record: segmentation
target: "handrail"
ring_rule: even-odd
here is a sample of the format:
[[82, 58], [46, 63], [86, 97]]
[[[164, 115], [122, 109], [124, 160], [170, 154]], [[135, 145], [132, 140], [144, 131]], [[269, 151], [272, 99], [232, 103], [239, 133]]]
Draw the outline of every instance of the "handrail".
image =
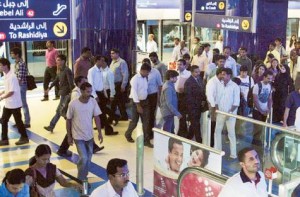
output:
[[224, 156], [226, 152], [218, 150], [210, 147], [203, 144], [197, 143], [199, 142], [192, 141], [174, 134], [167, 132], [157, 128], [153, 128], [153, 131], [157, 132], [163, 135], [174, 138], [183, 142], [196, 146], [200, 147], [214, 153]]
[[233, 114], [224, 112], [219, 110], [216, 110], [216, 113], [221, 114], [223, 115], [232, 117], [249, 122], [263, 126], [264, 126], [274, 129], [286, 132], [287, 133], [292, 135], [296, 135], [300, 137], [300, 132], [294, 131], [290, 129], [283, 127], [279, 126], [264, 122], [260, 121], [245, 117], [238, 115]]

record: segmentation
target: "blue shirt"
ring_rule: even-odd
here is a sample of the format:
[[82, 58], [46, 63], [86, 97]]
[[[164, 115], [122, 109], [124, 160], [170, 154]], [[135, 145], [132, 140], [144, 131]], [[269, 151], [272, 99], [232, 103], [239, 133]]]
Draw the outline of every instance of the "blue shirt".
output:
[[148, 76], [148, 94], [153, 94], [158, 92], [159, 91], [159, 87], [163, 85], [162, 82], [160, 73], [156, 68], [152, 68]]
[[6, 187], [7, 186], [3, 183], [0, 188], [0, 196], [3, 197], [30, 197], [29, 186], [30, 185], [24, 184], [24, 185], [21, 191], [17, 193], [17, 195], [15, 196], [9, 191], [8, 190]]
[[300, 96], [299, 91], [295, 91], [291, 93], [290, 94], [287, 98], [285, 105], [285, 107], [290, 109], [287, 121], [287, 125], [289, 126], [293, 126], [295, 122], [296, 116], [296, 111], [299, 106], [300, 108]]

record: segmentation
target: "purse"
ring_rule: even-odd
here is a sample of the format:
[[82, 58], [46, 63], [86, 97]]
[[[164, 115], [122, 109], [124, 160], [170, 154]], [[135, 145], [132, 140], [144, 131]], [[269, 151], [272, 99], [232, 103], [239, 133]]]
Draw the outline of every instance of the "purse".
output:
[[30, 197], [40, 197], [39, 193], [38, 192], [36, 178], [36, 170], [32, 168], [31, 168], [33, 172], [33, 182], [31, 186], [30, 187]]
[[29, 75], [26, 76], [27, 84], [27, 90], [32, 90], [36, 88], [37, 88], [35, 81], [35, 80], [34, 76], [33, 76], [29, 74]]

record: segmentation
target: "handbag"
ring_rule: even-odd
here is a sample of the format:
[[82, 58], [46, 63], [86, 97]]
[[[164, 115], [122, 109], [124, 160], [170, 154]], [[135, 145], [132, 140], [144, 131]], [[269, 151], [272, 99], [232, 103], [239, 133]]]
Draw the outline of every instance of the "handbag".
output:
[[34, 76], [33, 76], [29, 74], [29, 75], [26, 76], [27, 84], [27, 90], [32, 90], [36, 88], [37, 88], [35, 81], [35, 80]]
[[31, 186], [30, 187], [30, 197], [40, 197], [39, 193], [38, 192], [36, 178], [36, 170], [32, 168], [31, 168], [33, 172], [33, 182]]

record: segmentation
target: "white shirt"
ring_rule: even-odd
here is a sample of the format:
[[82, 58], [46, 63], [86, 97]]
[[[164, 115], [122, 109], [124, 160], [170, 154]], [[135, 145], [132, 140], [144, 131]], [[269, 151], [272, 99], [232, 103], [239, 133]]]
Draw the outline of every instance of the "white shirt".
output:
[[[271, 95], [271, 85], [269, 84], [266, 85], [262, 82], [261, 81], [262, 87], [260, 94], [259, 93], [259, 88], [258, 84], [255, 84], [253, 90], [253, 94], [257, 95], [258, 97], [258, 104], [263, 111], [269, 110], [268, 109], [268, 102], [269, 98]], [[255, 109], [257, 109], [256, 106]]]
[[242, 78], [239, 76], [237, 77], [241, 80], [240, 89], [244, 99], [245, 99], [246, 102], [247, 100], [247, 98], [249, 90], [251, 88], [254, 86], [254, 81], [252, 77], [251, 78], [251, 87], [250, 87], [250, 83], [249, 76], [245, 77], [247, 78]]
[[67, 119], [71, 119], [72, 123], [72, 137], [76, 140], [81, 140], [88, 141], [92, 139], [93, 137], [93, 128], [92, 119], [94, 116], [98, 116], [102, 113], [95, 99], [91, 97], [87, 103], [82, 103], [78, 98], [74, 100], [72, 100], [69, 104], [68, 110], [67, 113]]
[[209, 103], [212, 106], [210, 107], [215, 107], [216, 101], [217, 91], [217, 87], [220, 85], [221, 86], [223, 82], [218, 79], [217, 76], [212, 77], [207, 83], [206, 88], [206, 93], [207, 99]]
[[72, 91], [71, 94], [71, 101], [76, 99], [80, 97], [81, 93], [80, 88], [76, 86]]
[[157, 46], [157, 44], [154, 40], [150, 41], [148, 39], [147, 46], [147, 53], [156, 52], [158, 51]]
[[219, 49], [220, 53], [223, 53], [223, 41], [218, 41], [215, 43], [215, 47], [213, 47]]
[[115, 95], [115, 91], [114, 76], [113, 72], [112, 72], [108, 66], [105, 69], [101, 68], [100, 70], [102, 71], [103, 81], [104, 89], [106, 90], [110, 90], [110, 96], [112, 99]]
[[184, 71], [180, 72], [179, 73], [178, 79], [177, 80], [175, 84], [175, 88], [176, 92], [180, 92], [179, 90], [180, 88], [184, 88], [184, 85], [187, 79], [191, 76], [191, 72], [185, 69]]
[[131, 85], [131, 89], [129, 98], [132, 98], [135, 104], [140, 102], [140, 100], [145, 100], [147, 98], [148, 92], [148, 82], [146, 78], [147, 77], [142, 77], [140, 73], [138, 73], [131, 79], [130, 83]]
[[235, 196], [244, 197], [267, 197], [268, 195], [266, 182], [263, 173], [259, 171], [260, 179], [260, 181], [255, 185], [254, 181], [249, 182], [245, 182], [241, 179], [240, 172], [228, 179], [225, 185], [221, 191], [219, 195], [219, 197], [231, 197]]
[[98, 98], [97, 97], [96, 91], [103, 91], [104, 87], [103, 82], [103, 77], [101, 69], [99, 69], [96, 65], [94, 66], [88, 70], [88, 74], [87, 79], [88, 77], [88, 81], [92, 86], [92, 94], [94, 98]]
[[[238, 85], [232, 81], [230, 80], [226, 85], [223, 83], [221, 83], [217, 85], [216, 104], [218, 105], [218, 109], [221, 111], [226, 112], [228, 113], [232, 107], [233, 106], [239, 106], [240, 104], [240, 89]], [[235, 113], [235, 115], [237, 111], [237, 107], [236, 110], [232, 113]]]
[[206, 56], [208, 60], [208, 64], [211, 64], [213, 59], [213, 53], [210, 49], [207, 53], [205, 50], [203, 52]]
[[174, 47], [173, 61], [178, 61], [176, 60], [182, 59], [184, 54], [189, 54], [189, 49], [186, 47], [185, 46], [182, 50], [180, 46], [175, 48]]
[[237, 69], [236, 64], [237, 64], [235, 60], [236, 59], [234, 59], [230, 56], [226, 59], [224, 67], [226, 68], [230, 68], [232, 70], [233, 76], [234, 77], [238, 76], [237, 75]]
[[[91, 193], [90, 197], [120, 197], [120, 195], [115, 191], [110, 182], [111, 181], [107, 181], [107, 182], [97, 188]], [[128, 181], [127, 186], [124, 187], [122, 193], [122, 197], [138, 197], [138, 196], [131, 182], [129, 182]]]
[[21, 97], [20, 88], [18, 80], [16, 76], [12, 70], [11, 70], [6, 74], [4, 74], [4, 88], [5, 94], [9, 92], [13, 92], [13, 95], [7, 98], [5, 98], [5, 108], [12, 109], [14, 109], [22, 107], [22, 102]]
[[206, 55], [204, 51], [199, 57], [198, 54], [194, 56], [193, 57], [191, 64], [191, 65], [195, 65], [199, 66], [200, 71], [205, 71], [207, 70], [208, 62], [208, 57], [207, 59]]

